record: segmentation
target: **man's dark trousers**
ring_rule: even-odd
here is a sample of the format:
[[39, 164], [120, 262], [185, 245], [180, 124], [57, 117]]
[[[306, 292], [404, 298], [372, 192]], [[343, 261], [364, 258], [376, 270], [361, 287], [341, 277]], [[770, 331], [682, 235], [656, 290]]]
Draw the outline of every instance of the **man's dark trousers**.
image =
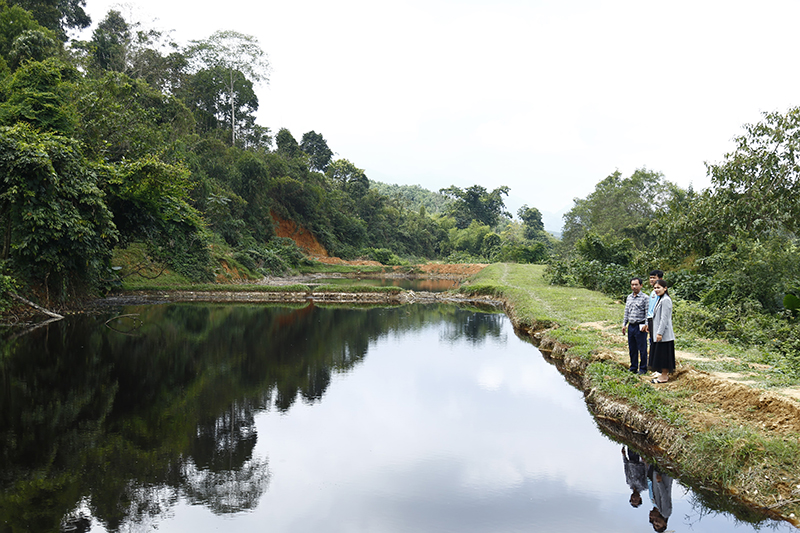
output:
[[640, 330], [640, 324], [628, 324], [628, 341], [630, 361], [630, 371], [636, 372], [637, 368], [640, 373], [646, 372], [647, 368], [647, 347], [648, 333]]

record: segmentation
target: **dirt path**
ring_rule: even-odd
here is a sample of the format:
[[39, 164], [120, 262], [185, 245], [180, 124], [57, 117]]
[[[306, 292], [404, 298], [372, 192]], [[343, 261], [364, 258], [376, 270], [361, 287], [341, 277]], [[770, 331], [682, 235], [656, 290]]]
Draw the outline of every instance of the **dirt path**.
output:
[[[695, 369], [693, 364], [716, 361], [700, 354], [676, 350], [677, 367], [674, 382], [666, 383], [665, 388], [681, 387], [695, 391], [691, 399], [704, 407], [692, 415], [694, 423], [701, 427], [711, 427], [724, 421], [729, 424], [735, 419], [755, 426], [761, 429], [783, 433], [800, 432], [800, 388], [795, 387], [767, 390], [758, 388], [751, 372], [770, 370], [768, 366], [745, 363], [746, 368], [739, 372], [709, 372]], [[585, 323], [581, 325], [597, 329], [612, 343], [626, 342], [618, 332], [618, 325], [606, 323]], [[628, 365], [628, 353], [622, 350], [605, 346], [605, 352], [623, 365]]]

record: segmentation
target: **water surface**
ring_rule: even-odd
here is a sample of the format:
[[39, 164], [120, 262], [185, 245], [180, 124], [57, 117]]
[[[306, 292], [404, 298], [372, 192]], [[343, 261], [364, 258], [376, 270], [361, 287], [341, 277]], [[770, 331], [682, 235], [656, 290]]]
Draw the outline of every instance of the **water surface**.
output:
[[[653, 506], [646, 490], [640, 508], [630, 507], [620, 445], [599, 433], [582, 397], [532, 345], [516, 337], [507, 316], [446, 305], [425, 305], [364, 309], [179, 304], [120, 309], [107, 316], [76, 316], [2, 344], [2, 382], [0, 530], [54, 531], [90, 527], [92, 531], [180, 531], [379, 532], [653, 531], [647, 517]], [[753, 531], [764, 526], [796, 532], [785, 524], [740, 522], [732, 515], [702, 506], [693, 492], [674, 481], [668, 531]]]

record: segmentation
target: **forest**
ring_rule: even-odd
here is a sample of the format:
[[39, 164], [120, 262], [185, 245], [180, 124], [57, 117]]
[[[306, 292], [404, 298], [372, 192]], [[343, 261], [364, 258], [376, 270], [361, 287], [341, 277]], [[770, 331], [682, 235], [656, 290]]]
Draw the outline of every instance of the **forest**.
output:
[[113, 255], [131, 246], [144, 247], [148, 259], [197, 282], [213, 280], [222, 259], [255, 276], [286, 272], [304, 259], [292, 241], [275, 237], [275, 218], [289, 219], [311, 232], [331, 255], [344, 258], [368, 257], [391, 265], [432, 259], [543, 261], [551, 244], [537, 209], [525, 207], [523, 222], [514, 222], [503, 203], [508, 187], [489, 191], [479, 185], [433, 192], [417, 187], [384, 186], [369, 180], [363, 169], [347, 159], [336, 159], [323, 134], [310, 131], [297, 138], [285, 128], [274, 133], [255, 122], [259, 103], [253, 87], [269, 77], [269, 60], [254, 37], [226, 30], [182, 47], [170, 42], [161, 31], [145, 30], [112, 9], [94, 28], [89, 41], [67, 40], [67, 30], [89, 26], [82, 2], [2, 1], [0, 19], [0, 170], [0, 218], [3, 230], [0, 263], [2, 284], [56, 303], [105, 291], [114, 283]]
[[89, 40], [70, 39], [67, 34], [92, 26], [82, 0], [0, 0], [0, 311], [11, 306], [10, 294], [17, 293], [53, 305], [103, 294], [119, 283], [113, 259], [131, 247], [143, 250], [147, 261], [164, 265], [193, 282], [212, 281], [223, 259], [255, 277], [292, 271], [308, 260], [292, 241], [275, 235], [275, 219], [289, 219], [309, 230], [331, 255], [346, 259], [367, 258], [394, 265], [429, 261], [546, 263], [550, 283], [591, 288], [619, 298], [625, 295], [630, 278], [663, 269], [679, 308], [676, 317], [682, 328], [733, 342], [766, 346], [783, 356], [787, 373], [800, 370], [800, 276], [797, 272], [800, 189], [796, 154], [800, 148], [800, 108], [764, 114], [760, 123], [744, 125], [732, 152], [706, 167], [712, 185], [706, 190], [683, 189], [652, 169], [642, 168], [627, 177], [614, 170], [585, 198], [575, 198], [559, 241], [545, 231], [539, 209], [525, 204], [514, 216], [504, 206], [509, 187], [453, 186], [437, 191], [373, 182], [356, 163], [335, 156], [324, 135], [313, 130], [296, 136], [286, 128], [273, 132], [255, 122], [259, 104], [254, 87], [270, 79], [269, 59], [254, 37], [228, 30], [182, 46], [113, 10], [96, 24]]

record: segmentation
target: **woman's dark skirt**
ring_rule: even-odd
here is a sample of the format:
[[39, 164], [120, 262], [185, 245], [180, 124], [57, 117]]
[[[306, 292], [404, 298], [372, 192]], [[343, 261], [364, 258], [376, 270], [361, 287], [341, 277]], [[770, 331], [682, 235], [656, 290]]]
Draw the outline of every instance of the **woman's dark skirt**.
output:
[[665, 368], [670, 371], [674, 371], [676, 366], [674, 341], [664, 341], [651, 343], [652, 349], [652, 353], [648, 360], [650, 370], [659, 371]]

